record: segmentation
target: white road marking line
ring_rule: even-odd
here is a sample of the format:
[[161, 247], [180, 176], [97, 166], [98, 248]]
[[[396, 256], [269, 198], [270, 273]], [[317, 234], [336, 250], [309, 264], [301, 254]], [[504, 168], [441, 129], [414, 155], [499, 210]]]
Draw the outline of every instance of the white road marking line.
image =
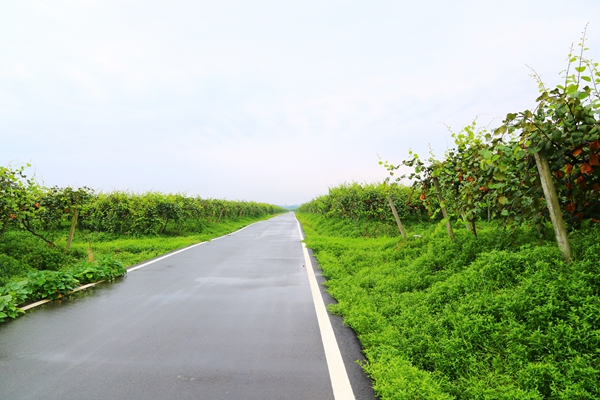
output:
[[[323, 343], [330, 377], [335, 400], [354, 400], [355, 398], [334, 332], [323, 300], [306, 245], [302, 242], [303, 250], [308, 277], [317, 316], [318, 323]], [[299, 221], [296, 219], [301, 240], [305, 240], [304, 239]]]
[[206, 242], [201, 242], [170, 253], [163, 256], [147, 262], [134, 267], [127, 270], [128, 272], [133, 271], [151, 264], [164, 259], [171, 256], [190, 249], [222, 238], [232, 235], [241, 231], [257, 223], [255, 222], [244, 227], [238, 230], [220, 237], [214, 238]]
[[128, 269], [127, 268], [127, 272], [130, 272], [144, 267], [154, 263], [162, 260], [166, 258], [182, 252], [190, 249], [204, 244], [209, 242], [201, 242], [184, 248], [173, 252], [152, 260], [144, 263], [132, 268]]
[[263, 222], [262, 221], [258, 221], [241, 228], [238, 230], [222, 236], [221, 237], [217, 237], [209, 240], [210, 242], [218, 240], [228, 236], [232, 235], [241, 231], [259, 222]]
[[[208, 242], [199, 242], [201, 243], [194, 244], [179, 250], [147, 262], [139, 265], [135, 267], [127, 269], [127, 272], [133, 271], [151, 264], [164, 259], [168, 257], [198, 246]], [[44, 299], [39, 301], [20, 308], [23, 311], [45, 304], [53, 300], [48, 299]], [[104, 282], [103, 280], [100, 281], [81, 286], [67, 293], [67, 294], [71, 294], [79, 291], [94, 286], [99, 283]], [[223, 236], [212, 239], [209, 241], [213, 241], [228, 236], [232, 235], [241, 231], [257, 223], [263, 221], [259, 221], [248, 225], [236, 231]]]

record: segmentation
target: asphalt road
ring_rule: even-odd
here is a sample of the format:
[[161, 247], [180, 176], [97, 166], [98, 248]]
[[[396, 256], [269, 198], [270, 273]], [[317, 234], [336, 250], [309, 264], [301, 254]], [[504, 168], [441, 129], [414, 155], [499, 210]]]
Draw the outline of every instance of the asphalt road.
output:
[[[56, 301], [34, 309], [16, 320], [0, 324], [0, 399], [278, 399], [326, 400], [335, 399], [310, 288], [297, 224], [293, 214], [286, 214], [254, 225], [235, 233], [173, 255], [136, 270], [114, 283], [101, 284], [69, 300]], [[370, 382], [355, 361], [362, 358], [358, 341], [350, 329], [342, 326], [340, 317], [329, 316], [356, 399], [375, 399]], [[326, 304], [333, 301], [320, 289]], [[323, 281], [317, 270], [317, 280]]]

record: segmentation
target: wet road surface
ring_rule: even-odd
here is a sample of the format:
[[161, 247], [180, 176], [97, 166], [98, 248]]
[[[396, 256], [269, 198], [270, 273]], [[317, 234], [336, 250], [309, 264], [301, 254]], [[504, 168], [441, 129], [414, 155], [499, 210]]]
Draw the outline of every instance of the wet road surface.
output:
[[[15, 320], [0, 325], [0, 399], [281, 399], [326, 400], [334, 397], [308, 280], [297, 224], [293, 214], [285, 214], [235, 233], [184, 251], [131, 272], [124, 278], [114, 283], [99, 285], [72, 299], [44, 305]], [[354, 361], [361, 357], [359, 345], [351, 331], [341, 325], [340, 318], [331, 316], [356, 399], [374, 399], [370, 383]], [[323, 293], [326, 304], [332, 300]]]

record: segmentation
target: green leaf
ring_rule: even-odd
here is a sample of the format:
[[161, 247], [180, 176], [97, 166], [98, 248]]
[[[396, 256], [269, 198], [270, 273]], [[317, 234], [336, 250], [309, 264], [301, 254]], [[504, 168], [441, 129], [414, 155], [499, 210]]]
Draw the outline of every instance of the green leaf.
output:
[[525, 156], [525, 152], [521, 149], [517, 149], [519, 150], [515, 152], [515, 158], [518, 160], [520, 160], [524, 158]]
[[560, 130], [556, 129], [552, 132], [551, 139], [553, 141], [558, 141], [562, 136], [562, 132]]
[[507, 197], [503, 196], [501, 196], [498, 198], [498, 202], [503, 205], [507, 203], [508, 201]]
[[577, 67], [574, 69], [578, 72], [582, 72], [585, 71], [586, 67], [587, 66], [583, 66], [579, 67]]
[[[501, 125], [501, 126], [497, 128], [494, 132], [496, 135], [500, 135], [505, 133], [507, 130], [507, 126], [505, 125]], [[507, 118], [508, 119], [509, 119], [508, 115]], [[511, 117], [510, 119], [512, 119]]]
[[568, 94], [572, 94], [578, 91], [578, 85], [576, 84], [570, 84], [566, 89], [566, 90]]

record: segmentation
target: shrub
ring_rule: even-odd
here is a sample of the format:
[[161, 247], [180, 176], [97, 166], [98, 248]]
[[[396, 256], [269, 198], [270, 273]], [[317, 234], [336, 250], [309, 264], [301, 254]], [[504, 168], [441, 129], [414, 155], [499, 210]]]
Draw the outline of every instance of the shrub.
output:
[[27, 264], [20, 262], [13, 258], [9, 256], [4, 254], [0, 254], [0, 286], [6, 284], [12, 277], [17, 276], [24, 276], [30, 268]]
[[0, 254], [5, 254], [34, 269], [41, 270], [59, 270], [67, 262], [68, 258], [62, 249], [51, 247], [40, 239], [33, 237], [25, 232], [15, 231], [10, 231], [5, 233], [0, 244]]
[[[597, 240], [600, 228], [591, 226], [572, 234], [575, 258], [570, 264], [564, 261], [554, 241], [539, 241], [534, 228], [521, 227], [507, 232], [486, 224], [480, 224], [478, 238], [458, 228], [454, 243], [431, 227], [419, 232], [421, 239], [380, 238], [376, 239], [345, 237], [339, 232], [353, 233], [341, 228], [331, 235], [330, 228], [354, 225], [353, 221], [300, 214], [307, 236], [306, 245], [313, 249], [327, 279], [328, 292], [339, 302], [329, 310], [343, 316], [344, 320], [358, 335], [368, 360], [363, 366], [374, 380], [374, 387], [381, 399], [436, 399], [441, 398], [474, 399], [599, 399], [600, 347], [600, 246]], [[415, 227], [408, 225], [407, 230], [414, 232]]]

